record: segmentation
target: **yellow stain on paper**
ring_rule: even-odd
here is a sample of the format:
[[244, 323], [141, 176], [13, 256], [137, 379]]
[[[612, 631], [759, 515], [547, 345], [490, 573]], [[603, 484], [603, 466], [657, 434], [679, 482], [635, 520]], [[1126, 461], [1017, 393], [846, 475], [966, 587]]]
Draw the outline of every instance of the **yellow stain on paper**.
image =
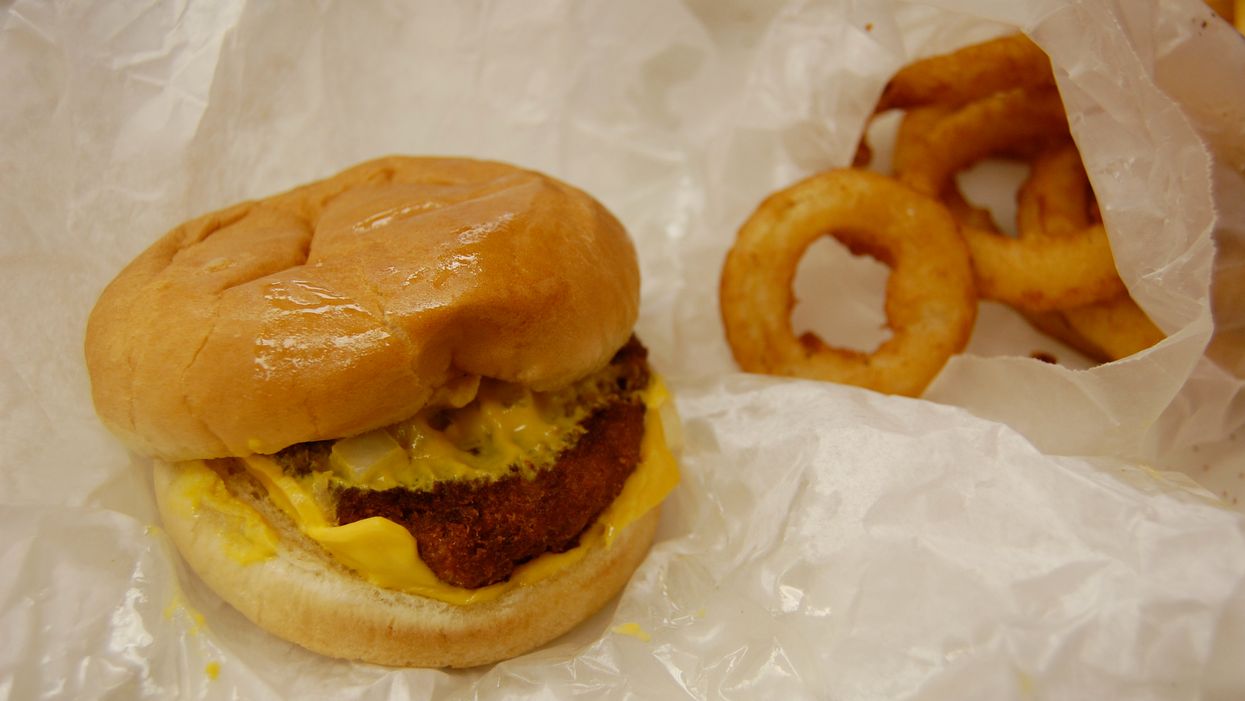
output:
[[651, 635], [641, 627], [638, 623], [631, 622], [616, 626], [611, 629], [613, 633], [630, 636], [645, 642], [651, 641]]
[[163, 611], [163, 615], [166, 620], [173, 620], [178, 612], [182, 612], [189, 618], [190, 622], [187, 631], [192, 635], [197, 635], [205, 626], [205, 619], [203, 615], [189, 606], [185, 601], [179, 590], [172, 598]]
[[1037, 690], [1036, 680], [1024, 671], [1016, 670], [1017, 681], [1020, 692], [1023, 698], [1034, 698]]
[[214, 680], [218, 679], [220, 671], [220, 663], [215, 661], [207, 663], [205, 670], [204, 670], [209, 679]]

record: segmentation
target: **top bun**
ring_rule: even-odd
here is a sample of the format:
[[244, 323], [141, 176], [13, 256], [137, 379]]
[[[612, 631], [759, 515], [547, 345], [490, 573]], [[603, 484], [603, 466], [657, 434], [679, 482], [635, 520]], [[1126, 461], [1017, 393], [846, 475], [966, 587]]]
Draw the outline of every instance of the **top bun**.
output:
[[127, 266], [102, 294], [88, 321], [85, 349], [95, 405], [103, 421], [135, 450], [169, 460], [271, 453], [295, 443], [353, 435], [402, 420], [422, 408], [440, 386], [466, 373], [515, 382], [540, 390], [558, 387], [603, 366], [630, 335], [637, 314], [639, 276], [633, 247], [619, 221], [588, 194], [547, 176], [500, 163], [458, 159], [389, 157], [361, 164], [337, 175], [266, 199], [244, 203], [191, 220], [169, 232]]

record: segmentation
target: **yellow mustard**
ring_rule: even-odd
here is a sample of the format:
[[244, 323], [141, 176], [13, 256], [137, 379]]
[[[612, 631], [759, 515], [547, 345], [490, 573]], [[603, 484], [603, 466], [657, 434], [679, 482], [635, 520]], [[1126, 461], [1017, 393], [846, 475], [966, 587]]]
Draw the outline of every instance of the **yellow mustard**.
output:
[[450, 398], [450, 406], [433, 406], [396, 425], [336, 441], [330, 453], [331, 476], [339, 485], [381, 490], [397, 486], [423, 491], [444, 480], [494, 480], [512, 473], [516, 467], [528, 478], [538, 470], [553, 464], [558, 454], [583, 432], [578, 424], [586, 414], [581, 397], [560, 395], [540, 396], [518, 386], [492, 381], [478, 382]]

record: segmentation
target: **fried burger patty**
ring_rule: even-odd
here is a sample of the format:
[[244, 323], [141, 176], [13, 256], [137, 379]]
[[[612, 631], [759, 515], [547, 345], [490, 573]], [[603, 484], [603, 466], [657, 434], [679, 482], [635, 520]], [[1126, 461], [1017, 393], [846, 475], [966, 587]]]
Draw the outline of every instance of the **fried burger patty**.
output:
[[[619, 494], [625, 481], [638, 464], [644, 429], [645, 408], [638, 394], [650, 382], [645, 349], [634, 337], [613, 357], [609, 369], [614, 380], [603, 403], [581, 422], [584, 432], [576, 443], [562, 451], [554, 465], [527, 479], [516, 473], [491, 482], [442, 482], [424, 492], [398, 487], [380, 491], [354, 487], [341, 489], [337, 494], [336, 515], [339, 526], [379, 515], [406, 527], [417, 541], [420, 557], [441, 580], [464, 589], [481, 587], [507, 580], [517, 566], [548, 552], [563, 552], [576, 546], [582, 533]], [[298, 472], [316, 468], [327, 455], [329, 443], [295, 445], [276, 456], [286, 469]]]

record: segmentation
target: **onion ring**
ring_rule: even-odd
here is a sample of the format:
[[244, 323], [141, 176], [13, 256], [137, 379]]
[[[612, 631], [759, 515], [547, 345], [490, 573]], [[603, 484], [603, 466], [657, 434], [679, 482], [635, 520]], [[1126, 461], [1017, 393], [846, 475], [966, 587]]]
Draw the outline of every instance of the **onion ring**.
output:
[[1031, 160], [1030, 173], [1017, 194], [1017, 226], [1020, 230], [1055, 236], [1070, 235], [1099, 220], [1091, 211], [1092, 190], [1077, 149], [1070, 142], [1048, 149]]
[[1066, 117], [1057, 91], [1052, 88], [1012, 90], [992, 95], [954, 110], [946, 110], [942, 119], [917, 122], [905, 137], [902, 152], [897, 142], [894, 168], [900, 180], [926, 194], [938, 194], [956, 173], [982, 159], [996, 154], [1013, 155], [1039, 151], [1052, 143], [1066, 140], [1069, 136]]
[[867, 140], [867, 134], [862, 134], [860, 141], [858, 142], [857, 149], [853, 156], [852, 167], [859, 168], [865, 168], [871, 163], [873, 156], [873, 152]]
[[1108, 301], [1064, 310], [1061, 313], [1071, 327], [1091, 344], [1101, 350], [1101, 356], [1109, 360], [1118, 360], [1150, 347], [1163, 340], [1165, 335], [1127, 293]]
[[1064, 310], [1041, 312], [1023, 312], [1025, 318], [1038, 330], [1072, 347], [1094, 360], [1105, 363], [1121, 359], [1151, 347], [1166, 337], [1127, 293], [1104, 302]]
[[1004, 90], [1055, 85], [1049, 59], [1045, 52], [1024, 35], [1016, 34], [962, 48], [954, 52], [913, 62], [896, 73], [887, 84], [876, 108], [877, 112], [898, 108], [904, 109], [933, 104], [958, 106]]
[[[1080, 158], [1074, 146], [1067, 144], [1051, 150], [1034, 159], [1029, 177], [1019, 191], [1017, 209], [1018, 227], [1052, 237], [1069, 236], [1098, 221], [1089, 181]], [[1047, 312], [1026, 314], [1026, 318], [1038, 329], [1062, 341], [1100, 362], [1110, 362], [1136, 353], [1161, 341], [1165, 336], [1126, 291], [1105, 301]]]
[[[950, 213], [938, 201], [918, 193], [888, 177], [866, 171], [843, 169], [818, 174], [767, 197], [742, 227], [723, 267], [719, 296], [726, 335], [737, 363], [746, 371], [825, 380], [871, 388], [880, 392], [918, 396], [952, 355], [965, 348], [976, 316], [976, 298], [968, 252]], [[887, 281], [885, 311], [893, 335], [870, 354], [829, 346], [812, 332], [796, 337], [789, 318], [795, 303], [792, 287], [798, 262], [809, 245], [823, 235], [833, 236], [855, 254], [868, 254], [892, 268]]]
[[[938, 105], [914, 108], [905, 114], [896, 135], [892, 160], [897, 169], [904, 169], [904, 165], [914, 159], [922, 157], [925, 139], [938, 123], [954, 110]], [[950, 211], [958, 224], [994, 231], [998, 228], [989, 209], [974, 206], [967, 201], [954, 179], [950, 179], [944, 186], [938, 197]]]
[[[983, 297], [1031, 311], [1044, 311], [1104, 301], [1121, 293], [1124, 289], [1116, 272], [1105, 230], [1101, 224], [1092, 224], [1071, 235], [1055, 237], [1041, 235], [1040, 231], [1020, 229], [1018, 237], [1003, 236], [992, 229], [960, 224], [970, 249], [978, 288]], [[1013, 155], [1068, 139], [1066, 116], [1056, 91], [1050, 88], [1031, 90], [1014, 90], [993, 95], [948, 113], [926, 132], [913, 137], [905, 146], [905, 153], [894, 160], [898, 179], [926, 195], [939, 196], [954, 182], [954, 174], [984, 158], [998, 153]]]

